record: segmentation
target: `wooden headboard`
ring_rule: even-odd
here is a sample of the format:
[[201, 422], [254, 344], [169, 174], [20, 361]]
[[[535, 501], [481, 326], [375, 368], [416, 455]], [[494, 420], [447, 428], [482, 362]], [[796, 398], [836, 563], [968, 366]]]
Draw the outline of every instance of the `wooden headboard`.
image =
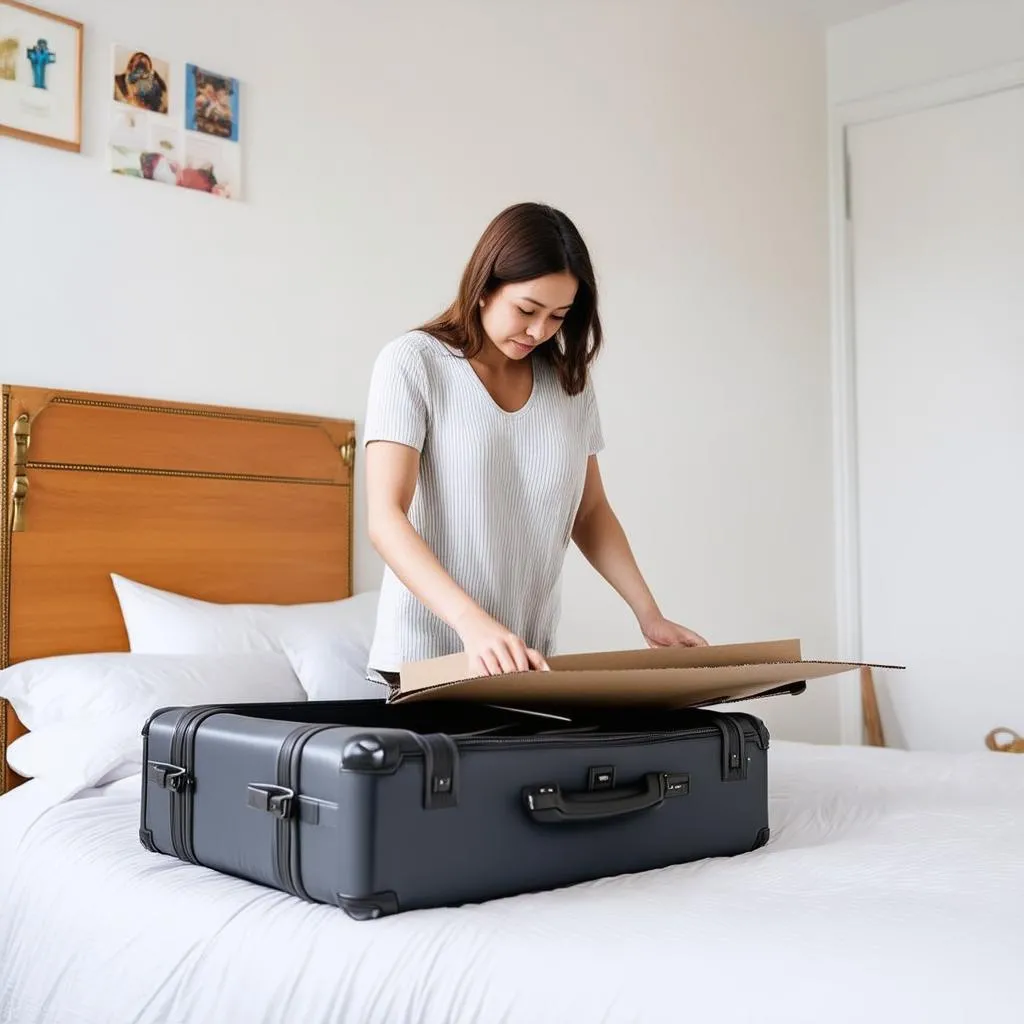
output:
[[[37, 657], [129, 649], [110, 574], [114, 572], [155, 587], [210, 601], [288, 603], [338, 599], [352, 595], [352, 469], [356, 447], [352, 420], [4, 385], [0, 415], [6, 439], [0, 447], [0, 488], [4, 496], [4, 528], [0, 533], [0, 667]], [[6, 767], [6, 746], [25, 730], [8, 703], [0, 700], [0, 794], [21, 780]]]

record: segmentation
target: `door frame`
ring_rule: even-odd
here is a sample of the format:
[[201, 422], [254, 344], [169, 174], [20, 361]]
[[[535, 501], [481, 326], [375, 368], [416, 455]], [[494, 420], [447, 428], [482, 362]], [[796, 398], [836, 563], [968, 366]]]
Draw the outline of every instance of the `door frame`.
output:
[[[854, 290], [852, 248], [856, 211], [856, 197], [851, 176], [848, 145], [849, 131], [855, 126], [1015, 89], [1024, 85], [1024, 61], [1017, 61], [976, 72], [922, 84], [830, 107], [828, 130], [828, 170], [831, 282], [831, 375], [832, 399], [835, 600], [838, 657], [849, 660], [869, 660], [873, 652], [862, 650], [859, 507], [857, 470], [856, 333], [853, 311]], [[856, 676], [840, 680], [840, 742], [861, 745], [863, 730], [860, 681]]]

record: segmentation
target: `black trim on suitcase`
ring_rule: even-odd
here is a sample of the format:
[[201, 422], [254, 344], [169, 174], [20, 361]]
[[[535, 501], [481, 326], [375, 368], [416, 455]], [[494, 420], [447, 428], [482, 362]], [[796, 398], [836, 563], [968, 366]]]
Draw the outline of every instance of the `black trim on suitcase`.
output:
[[[147, 827], [147, 795], [148, 787], [144, 781], [141, 787], [139, 840], [142, 846], [151, 853], [160, 853], [153, 838], [152, 830]], [[164, 708], [149, 716], [143, 726], [141, 732], [143, 742], [142, 757], [142, 766], [148, 765], [149, 728], [156, 715], [168, 710]]]
[[170, 743], [171, 762], [149, 762], [148, 757], [149, 728], [155, 718], [176, 708], [161, 708], [150, 715], [142, 730], [144, 775], [140, 812], [140, 842], [148, 851], [159, 852], [153, 840], [152, 830], [146, 827], [147, 805], [147, 785], [152, 783], [170, 791], [170, 836], [174, 853], [179, 859], [197, 864], [192, 841], [192, 793], [195, 783], [193, 767], [195, 736], [199, 726], [206, 718], [228, 709], [220, 706], [198, 706], [188, 710], [177, 722]]
[[149, 715], [141, 730], [143, 740], [142, 763], [145, 767], [144, 780], [141, 789], [139, 839], [144, 848], [153, 853], [161, 853], [153, 837], [153, 831], [147, 826], [148, 804], [148, 784], [150, 780], [149, 767], [149, 734], [152, 723], [163, 714], [180, 709], [178, 705], [159, 707]]
[[286, 736], [279, 749], [276, 767], [276, 783], [248, 783], [246, 806], [273, 815], [276, 819], [273, 859], [273, 867], [278, 887], [292, 895], [308, 902], [315, 902], [302, 884], [298, 837], [301, 823], [334, 827], [337, 823], [337, 805], [302, 797], [299, 792], [302, 754], [306, 744], [317, 734], [335, 728], [334, 724], [322, 725], [303, 725], [294, 729]]
[[717, 723], [722, 730], [723, 776], [723, 781], [744, 781], [747, 776], [747, 760], [745, 752], [745, 741], [744, 732], [740, 725], [733, 716], [724, 714], [718, 716]]
[[410, 733], [422, 751], [424, 759], [424, 808], [428, 810], [450, 808], [458, 805], [458, 782], [459, 754], [455, 741], [444, 733], [422, 734]]
[[298, 809], [296, 797], [300, 789], [300, 767], [303, 749], [308, 741], [319, 733], [336, 727], [332, 725], [306, 726], [295, 729], [285, 739], [278, 754], [277, 775], [279, 787], [288, 791], [292, 795], [285, 800], [283, 813], [278, 814], [274, 855], [274, 868], [282, 888], [307, 902], [314, 902], [302, 883], [299, 856], [298, 836], [301, 819]]
[[[202, 714], [204, 709], [193, 710], [183, 715], [176, 724], [170, 743], [170, 754], [172, 766], [179, 771], [164, 776], [172, 793], [169, 802], [171, 820], [170, 827], [170, 838], [175, 855], [181, 860], [190, 860], [185, 853], [185, 845], [182, 837], [183, 827], [182, 793], [186, 788], [191, 789], [191, 781], [184, 766], [180, 764], [184, 755], [183, 740], [185, 729], [192, 719]], [[147, 782], [149, 777], [147, 765]]]
[[176, 726], [171, 743], [172, 767], [181, 767], [182, 771], [168, 775], [168, 787], [171, 791], [171, 840], [176, 854], [180, 859], [199, 865], [193, 843], [193, 795], [195, 786], [194, 765], [195, 743], [199, 726], [207, 719], [227, 709], [219, 706], [206, 706], [194, 709], [182, 716]]
[[338, 906], [352, 919], [358, 921], [372, 920], [381, 917], [398, 913], [400, 908], [396, 894], [390, 891], [386, 891], [366, 897], [352, 897], [339, 893], [336, 897]]
[[766, 751], [770, 745], [770, 737], [768, 729], [764, 722], [755, 716], [748, 713], [740, 712], [733, 713], [735, 717], [747, 723], [755, 731], [758, 741], [759, 748]]

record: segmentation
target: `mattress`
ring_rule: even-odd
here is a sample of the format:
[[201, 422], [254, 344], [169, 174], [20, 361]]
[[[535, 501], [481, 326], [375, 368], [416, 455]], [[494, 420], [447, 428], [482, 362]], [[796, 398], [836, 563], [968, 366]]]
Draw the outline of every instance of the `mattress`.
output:
[[6, 1024], [469, 1024], [556, 1024], [681, 1021], [774, 1023], [879, 1021], [980, 1022], [1019, 1015], [1024, 954], [1024, 759], [1003, 754], [947, 755], [774, 742], [770, 752], [771, 842], [759, 851], [460, 908], [421, 911], [359, 924], [332, 907], [309, 905], [283, 894], [145, 851], [138, 842], [138, 776], [71, 796], [32, 781], [0, 799], [0, 1020]]

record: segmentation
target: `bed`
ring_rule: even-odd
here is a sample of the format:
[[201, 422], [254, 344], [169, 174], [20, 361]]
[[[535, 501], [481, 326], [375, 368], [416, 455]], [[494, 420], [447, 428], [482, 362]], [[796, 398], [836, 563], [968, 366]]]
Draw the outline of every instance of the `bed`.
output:
[[[965, 756], [775, 742], [770, 752], [770, 842], [756, 852], [465, 907], [416, 912], [370, 922], [146, 851], [138, 842], [139, 776], [127, 762], [107, 779], [55, 775], [19, 780], [4, 759], [6, 793], [0, 797], [0, 1023], [12, 1024], [233, 1024], [609, 1022], [704, 1021], [982, 1021], [1019, 1015], [1024, 947], [1024, 758], [983, 750]], [[352, 421], [10, 387], [3, 391], [3, 491], [10, 497], [3, 555], [3, 664], [77, 666], [84, 694], [105, 679], [120, 687], [129, 676], [90, 675], [82, 656], [167, 659], [168, 621], [251, 604], [345, 608], [352, 599]], [[27, 737], [10, 704], [1, 706], [0, 753]], [[121, 599], [133, 589], [161, 611], [150, 620], [154, 641]], [[116, 711], [57, 723], [69, 738], [119, 719]], [[318, 675], [304, 640], [288, 659], [304, 687]], [[222, 619], [210, 635], [221, 642], [239, 620]], [[277, 648], [237, 654], [277, 660]], [[233, 656], [178, 650], [181, 659]], [[67, 690], [66, 707], [94, 705]], [[110, 574], [132, 581], [120, 593]]]

